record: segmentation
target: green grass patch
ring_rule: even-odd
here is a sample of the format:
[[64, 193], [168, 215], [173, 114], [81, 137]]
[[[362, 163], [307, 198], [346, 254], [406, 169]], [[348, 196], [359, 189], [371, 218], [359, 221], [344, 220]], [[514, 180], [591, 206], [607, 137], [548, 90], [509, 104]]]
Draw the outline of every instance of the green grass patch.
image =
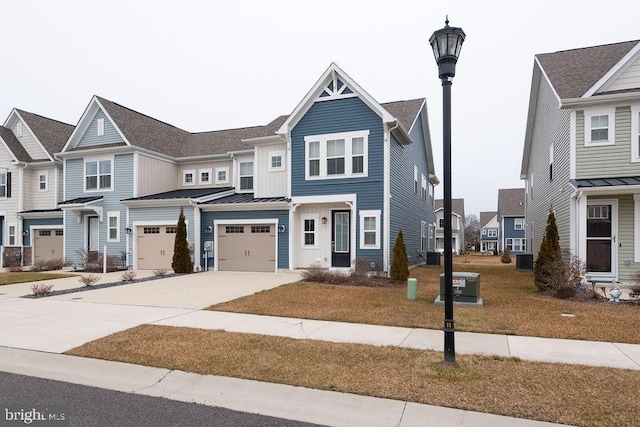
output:
[[22, 283], [39, 281], [56, 279], [77, 276], [73, 274], [59, 273], [35, 272], [2, 272], [0, 275], [0, 286], [4, 285], [8, 285]]

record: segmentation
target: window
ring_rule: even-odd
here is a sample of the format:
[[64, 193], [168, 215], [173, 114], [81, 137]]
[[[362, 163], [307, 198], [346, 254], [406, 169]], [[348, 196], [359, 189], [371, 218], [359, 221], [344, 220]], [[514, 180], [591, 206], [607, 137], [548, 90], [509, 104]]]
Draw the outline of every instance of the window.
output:
[[244, 233], [244, 226], [226, 226], [225, 229], [225, 233], [228, 234], [240, 233]]
[[38, 191], [44, 192], [47, 191], [48, 187], [48, 175], [45, 173], [40, 173], [38, 177]]
[[305, 174], [306, 179], [337, 178], [368, 176], [368, 130], [343, 133], [307, 136], [305, 142], [306, 169]]
[[301, 219], [303, 226], [302, 236], [302, 240], [301, 244], [303, 249], [306, 248], [317, 248], [318, 240], [318, 232], [317, 228], [318, 222], [318, 214], [301, 214]]
[[16, 244], [16, 234], [17, 224], [13, 223], [14, 224], [8, 224], [8, 238], [7, 240], [8, 246], [15, 246]]
[[496, 238], [497, 236], [497, 229], [488, 229], [487, 232], [487, 236], [490, 237]]
[[195, 171], [193, 170], [186, 170], [184, 171], [183, 172], [183, 185], [187, 186], [188, 185], [195, 185], [195, 181], [194, 177], [195, 175]]
[[440, 228], [444, 228], [445, 225], [444, 218], [439, 218], [438, 221], [438, 227]]
[[269, 152], [268, 157], [269, 155], [269, 162], [268, 171], [284, 171], [285, 169], [284, 156], [284, 152], [280, 151], [273, 152]]
[[525, 249], [525, 239], [523, 238], [509, 238], [505, 239], [505, 247], [511, 251], [524, 251]]
[[258, 234], [266, 234], [271, 232], [271, 226], [267, 225], [259, 225], [255, 226], [251, 226], [251, 233]]
[[413, 188], [414, 194], [417, 194], [418, 188], [418, 170], [417, 166], [414, 165], [414, 190]]
[[524, 218], [515, 218], [514, 223], [514, 229], [517, 230], [522, 230], [523, 228], [524, 222]]
[[212, 179], [211, 175], [212, 171], [211, 169], [200, 169], [199, 172], [199, 179], [200, 179], [199, 183], [200, 185], [204, 185], [211, 184], [211, 179]]
[[422, 199], [426, 201], [427, 199], [427, 182], [426, 178], [422, 173], [421, 178], [421, 193]]
[[427, 251], [428, 245], [428, 234], [429, 232], [426, 221], [421, 221], [421, 240], [420, 250], [423, 251]]
[[104, 118], [101, 118], [97, 119], [97, 136], [103, 136], [104, 134], [105, 129], [104, 126]]
[[239, 164], [240, 190], [248, 191], [253, 190], [253, 162], [242, 162]]
[[640, 105], [636, 105], [631, 107], [631, 113], [632, 117], [631, 124], [631, 133], [632, 155], [632, 160], [636, 161], [640, 160]]
[[113, 212], [107, 212], [107, 219], [108, 229], [107, 242], [120, 242], [120, 230], [119, 232], [120, 224], [120, 213], [118, 210]]
[[380, 222], [381, 210], [371, 210], [369, 211], [360, 211], [360, 249], [380, 249]]
[[8, 187], [7, 185], [8, 179], [7, 181], [8, 172], [4, 171], [6, 172], [0, 172], [0, 197], [8, 197], [8, 190], [7, 192]]
[[553, 180], [553, 172], [554, 152], [554, 146], [552, 143], [549, 150], [549, 179], [552, 180]]
[[221, 168], [217, 168], [215, 169], [216, 173], [216, 184], [225, 184], [229, 182], [228, 174], [229, 172], [229, 168], [227, 167], [223, 167]]
[[112, 188], [112, 159], [103, 159], [105, 160], [85, 161], [85, 190], [104, 190]]
[[584, 119], [585, 121], [585, 145], [613, 145], [615, 141], [615, 129], [614, 125], [615, 110], [612, 108], [608, 109], [585, 111]]

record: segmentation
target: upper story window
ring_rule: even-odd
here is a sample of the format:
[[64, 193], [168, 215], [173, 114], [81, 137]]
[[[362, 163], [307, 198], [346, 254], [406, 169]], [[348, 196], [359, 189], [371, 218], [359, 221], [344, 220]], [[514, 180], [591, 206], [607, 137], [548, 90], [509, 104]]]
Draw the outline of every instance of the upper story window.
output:
[[212, 176], [211, 177], [212, 171], [211, 169], [200, 169], [199, 172], [199, 181], [200, 185], [206, 185], [211, 184]]
[[640, 161], [640, 105], [635, 105], [631, 107], [631, 135], [632, 157], [632, 161]]
[[268, 170], [271, 171], [285, 171], [285, 166], [284, 153], [285, 152], [281, 151], [268, 152], [269, 161]]
[[183, 185], [187, 186], [190, 185], [195, 185], [195, 170], [186, 170], [184, 171], [183, 172]]
[[415, 164], [414, 166], [414, 189], [413, 187], [414, 194], [417, 194], [418, 188], [418, 168]]
[[425, 176], [423, 174], [421, 177], [421, 193], [422, 199], [426, 201], [427, 199], [427, 181]]
[[550, 145], [549, 154], [549, 179], [552, 180], [553, 180], [553, 173], [554, 153], [554, 144], [552, 144]]
[[16, 130], [15, 135], [19, 138], [23, 136], [23, 124], [20, 120], [19, 122], [17, 122], [15, 129]]
[[253, 190], [253, 162], [252, 161], [248, 162], [239, 162], [239, 171], [240, 191], [249, 191]]
[[585, 145], [613, 145], [615, 142], [615, 108], [610, 108], [608, 109], [604, 109], [588, 111], [585, 111]]
[[524, 218], [515, 218], [514, 223], [514, 229], [517, 230], [522, 230], [524, 227]]
[[312, 179], [356, 177], [368, 176], [368, 130], [335, 134], [305, 136], [305, 156], [306, 160], [305, 179]]
[[45, 173], [40, 173], [38, 177], [38, 191], [42, 192], [46, 192], [48, 188], [48, 175]]
[[112, 190], [112, 169], [113, 159], [99, 159], [97, 160], [93, 160], [85, 161], [84, 165], [85, 175], [85, 191], [108, 190]]
[[444, 222], [444, 218], [439, 218], [438, 221], [438, 227], [440, 228], [444, 228], [445, 223]]
[[5, 171], [0, 171], [0, 197], [9, 197], [8, 186], [8, 178], [9, 172]]
[[497, 237], [497, 229], [488, 229], [487, 232], [487, 236], [489, 237], [493, 237], [493, 238]]
[[229, 168], [227, 167], [220, 167], [222, 168], [217, 168], [215, 169], [216, 173], [216, 184], [224, 184], [229, 183]]

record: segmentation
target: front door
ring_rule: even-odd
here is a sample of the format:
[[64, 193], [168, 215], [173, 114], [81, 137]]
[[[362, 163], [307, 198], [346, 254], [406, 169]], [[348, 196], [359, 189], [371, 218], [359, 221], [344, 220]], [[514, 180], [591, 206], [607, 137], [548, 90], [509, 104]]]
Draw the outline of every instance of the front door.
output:
[[586, 236], [587, 264], [587, 272], [604, 275], [615, 275], [614, 264], [616, 249], [616, 223], [615, 219], [616, 211], [616, 204], [613, 202], [610, 203], [597, 201], [587, 206]]
[[99, 251], [99, 218], [96, 216], [92, 216], [88, 218], [87, 246], [87, 250], [90, 252]]
[[332, 211], [332, 267], [351, 267], [350, 242], [350, 211]]

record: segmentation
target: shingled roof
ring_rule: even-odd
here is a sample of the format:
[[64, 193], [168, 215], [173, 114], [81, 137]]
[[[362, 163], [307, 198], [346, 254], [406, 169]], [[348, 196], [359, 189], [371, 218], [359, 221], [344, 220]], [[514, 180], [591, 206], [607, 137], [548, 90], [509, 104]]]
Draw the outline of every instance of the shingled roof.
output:
[[578, 98], [582, 96], [621, 60], [632, 48], [638, 44], [638, 40], [624, 42], [541, 54], [535, 56], [551, 83], [559, 97], [563, 99]]
[[50, 155], [59, 152], [63, 147], [74, 130], [74, 126], [69, 124], [65, 123], [21, 110], [17, 109], [15, 110], [26, 123], [33, 133]]
[[[452, 213], [459, 215], [464, 219], [465, 218], [464, 214], [464, 199], [452, 199]], [[437, 199], [435, 200], [434, 201], [434, 210], [438, 210], [442, 208], [443, 208], [443, 199]]]
[[496, 217], [497, 213], [498, 212], [492, 211], [487, 211], [485, 212], [480, 212], [480, 227], [483, 228], [494, 218]]
[[33, 162], [33, 160], [27, 152], [11, 130], [3, 126], [0, 126], [0, 137], [11, 151], [18, 161], [25, 162]]
[[425, 101], [424, 97], [410, 100], [391, 102], [381, 104], [382, 107], [386, 109], [389, 113], [399, 120], [408, 132], [410, 130], [412, 125], [420, 111], [421, 108]]
[[513, 189], [498, 189], [498, 212], [501, 217], [508, 216], [525, 216], [525, 208], [524, 204], [525, 200], [525, 188], [517, 188]]

